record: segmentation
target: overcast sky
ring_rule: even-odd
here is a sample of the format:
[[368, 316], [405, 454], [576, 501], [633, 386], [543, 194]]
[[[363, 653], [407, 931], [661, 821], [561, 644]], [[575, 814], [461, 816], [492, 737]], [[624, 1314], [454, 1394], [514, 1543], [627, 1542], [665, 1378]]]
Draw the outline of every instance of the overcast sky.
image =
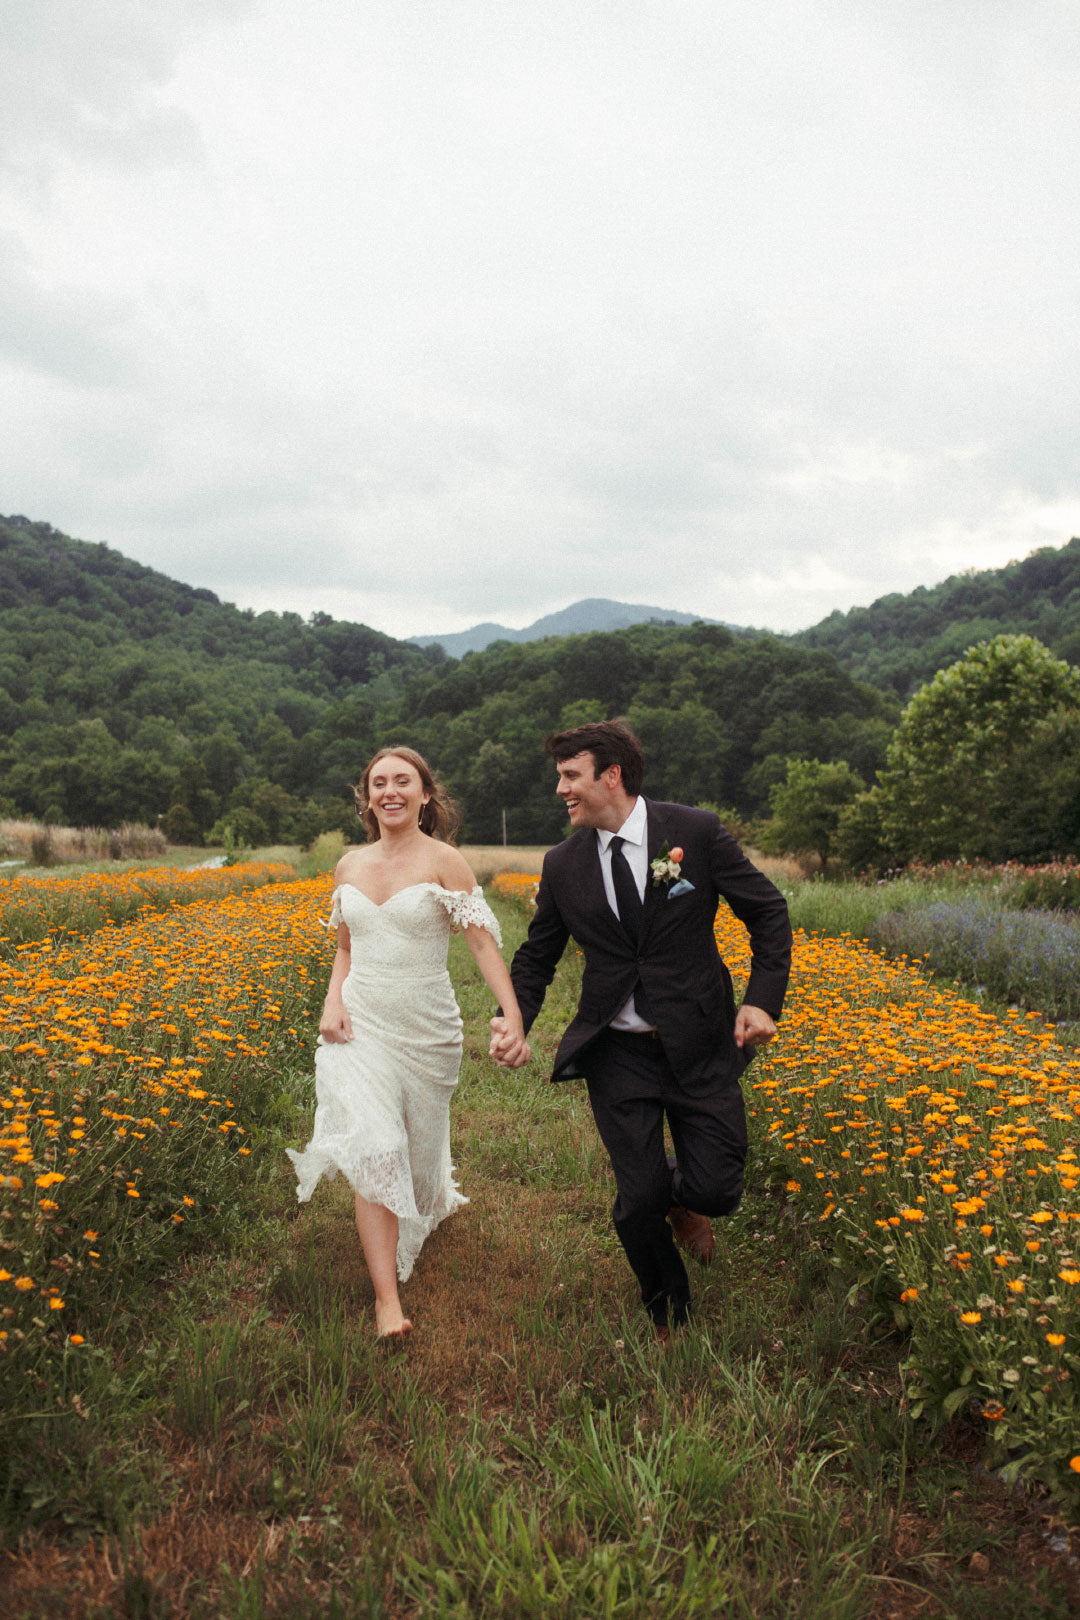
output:
[[0, 0], [0, 510], [46, 520], [247, 607], [331, 612], [400, 636], [458, 629], [487, 618], [518, 626], [583, 596], [609, 596], [785, 630], [966, 568], [992, 567], [1080, 533], [1080, 141], [1077, 116], [1080, 10], [1072, 0], [801, 0], [55, 0]]

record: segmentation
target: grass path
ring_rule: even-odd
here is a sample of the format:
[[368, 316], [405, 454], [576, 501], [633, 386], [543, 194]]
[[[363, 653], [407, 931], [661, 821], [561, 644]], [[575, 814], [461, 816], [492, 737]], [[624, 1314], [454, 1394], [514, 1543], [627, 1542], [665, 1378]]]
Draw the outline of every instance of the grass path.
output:
[[[753, 1183], [739, 1213], [719, 1226], [717, 1263], [696, 1277], [697, 1325], [665, 1356], [649, 1338], [609, 1218], [613, 1189], [581, 1087], [543, 1084], [555, 1037], [575, 1001], [575, 962], [564, 963], [540, 1025], [533, 1070], [508, 1077], [485, 1059], [487, 995], [464, 948], [455, 940], [452, 962], [466, 1025], [466, 1057], [454, 1112], [454, 1151], [469, 1204], [433, 1235], [403, 1296], [417, 1329], [406, 1350], [388, 1352], [371, 1340], [371, 1291], [340, 1182], [298, 1213], [285, 1163], [272, 1148], [235, 1242], [133, 1300], [82, 1408], [43, 1414], [28, 1442], [39, 1449], [39, 1522], [0, 1553], [0, 1609], [14, 1616], [506, 1616], [786, 1616], [881, 1620], [911, 1616], [1068, 1616], [1078, 1609], [1075, 1564], [1049, 1546], [1052, 1521], [978, 1471], [977, 1439], [958, 1423], [934, 1441], [901, 1417], [900, 1341], [871, 1335], [835, 1285], [827, 1255], [793, 1228], [782, 1205]], [[508, 948], [524, 931], [520, 913], [501, 905]]]

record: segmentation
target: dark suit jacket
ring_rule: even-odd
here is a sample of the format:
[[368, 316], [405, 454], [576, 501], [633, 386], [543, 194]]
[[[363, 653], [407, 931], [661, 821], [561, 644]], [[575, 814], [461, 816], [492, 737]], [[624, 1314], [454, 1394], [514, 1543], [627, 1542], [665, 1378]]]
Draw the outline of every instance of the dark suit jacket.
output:
[[535, 1020], [568, 939], [572, 936], [584, 955], [584, 973], [578, 1012], [561, 1039], [551, 1079], [560, 1080], [580, 1076], [579, 1058], [584, 1048], [609, 1024], [642, 980], [665, 1054], [680, 1078], [693, 1082], [737, 1078], [748, 1060], [733, 1043], [735, 1008], [731, 977], [717, 950], [712, 927], [721, 896], [749, 930], [752, 952], [751, 972], [744, 999], [775, 1017], [780, 1013], [789, 973], [791, 938], [786, 903], [777, 889], [750, 863], [713, 813], [646, 799], [648, 856], [651, 863], [664, 843], [684, 850], [680, 876], [694, 885], [692, 892], [669, 899], [669, 885], [655, 886], [647, 876], [641, 937], [636, 951], [605, 898], [595, 828], [581, 828], [545, 856], [534, 918], [526, 940], [513, 957], [511, 975], [527, 1031]]

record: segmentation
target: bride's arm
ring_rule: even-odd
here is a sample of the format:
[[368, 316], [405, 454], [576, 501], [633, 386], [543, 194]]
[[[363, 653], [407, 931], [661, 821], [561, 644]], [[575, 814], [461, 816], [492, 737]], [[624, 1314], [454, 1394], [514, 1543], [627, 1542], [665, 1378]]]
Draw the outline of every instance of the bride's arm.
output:
[[342, 998], [342, 987], [351, 965], [351, 941], [348, 927], [343, 923], [339, 923], [337, 929], [337, 945], [327, 993], [320, 1020], [319, 1033], [324, 1041], [330, 1043], [343, 1043], [352, 1040], [352, 1029], [350, 1017]]
[[[498, 941], [484, 926], [468, 921], [466, 912], [462, 932], [486, 984], [496, 998], [499, 1008], [498, 1027], [492, 1037], [491, 1053], [503, 1066], [520, 1067], [531, 1058], [531, 1050], [525, 1039], [523, 1019], [507, 966], [503, 959]], [[439, 853], [439, 881], [446, 889], [471, 897], [476, 889], [475, 876], [461, 852], [449, 846], [441, 846]], [[491, 914], [485, 902], [479, 904], [490, 918]]]

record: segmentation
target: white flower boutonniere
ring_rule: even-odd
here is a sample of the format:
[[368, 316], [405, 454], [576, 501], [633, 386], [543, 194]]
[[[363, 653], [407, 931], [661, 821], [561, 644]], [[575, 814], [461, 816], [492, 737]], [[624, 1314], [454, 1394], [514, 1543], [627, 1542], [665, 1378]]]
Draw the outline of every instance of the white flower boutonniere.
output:
[[657, 887], [675, 882], [679, 879], [684, 851], [680, 845], [670, 849], [666, 841], [650, 864], [653, 885]]

